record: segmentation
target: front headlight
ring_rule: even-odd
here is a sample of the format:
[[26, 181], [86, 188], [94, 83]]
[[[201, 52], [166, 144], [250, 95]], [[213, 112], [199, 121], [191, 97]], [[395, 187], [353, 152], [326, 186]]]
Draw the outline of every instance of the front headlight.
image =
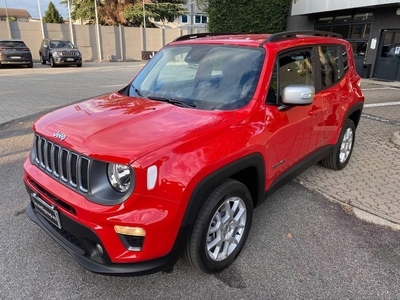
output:
[[56, 57], [60, 55], [60, 52], [55, 51], [51, 54], [54, 54], [52, 55]]
[[109, 163], [107, 169], [107, 173], [110, 184], [115, 190], [121, 193], [124, 193], [128, 191], [132, 183], [132, 171], [130, 167], [126, 165]]

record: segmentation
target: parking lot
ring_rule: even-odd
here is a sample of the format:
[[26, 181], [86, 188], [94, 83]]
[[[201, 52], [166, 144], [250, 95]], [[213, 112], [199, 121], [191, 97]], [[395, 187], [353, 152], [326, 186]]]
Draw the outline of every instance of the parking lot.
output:
[[[243, 299], [344, 299], [398, 299], [400, 295], [400, 232], [386, 229], [357, 219], [339, 204], [349, 205], [396, 224], [400, 224], [399, 184], [400, 180], [400, 149], [390, 142], [391, 133], [399, 129], [400, 105], [366, 107], [357, 132], [355, 149], [350, 163], [345, 170], [337, 172], [327, 170], [317, 165], [283, 188], [255, 211], [252, 230], [247, 244], [238, 260], [228, 269], [218, 275], [206, 275], [195, 272], [181, 259], [171, 274], [162, 273], [141, 277], [111, 277], [90, 273], [77, 264], [60, 246], [26, 217], [24, 211], [29, 202], [22, 180], [22, 165], [32, 145], [31, 123], [44, 112], [76, 101], [119, 89], [128, 83], [143, 65], [143, 62], [101, 64], [87, 63], [80, 69], [72, 67], [56, 68], [35, 64], [33, 69], [21, 68], [5, 68], [0, 70], [0, 208], [0, 251], [2, 255], [0, 262], [0, 299], [213, 299], [220, 298]], [[366, 104], [396, 102], [400, 100], [399, 91], [394, 87], [365, 81]]]
[[73, 66], [52, 68], [48, 65], [43, 65], [36, 63], [32, 69], [21, 67], [3, 67], [0, 72], [0, 80], [1, 84], [0, 95], [0, 124], [23, 117], [37, 113], [50, 110], [60, 106], [75, 102], [79, 100], [117, 90], [130, 82], [144, 64], [143, 62], [128, 62], [123, 64], [117, 63], [100, 64], [98, 63], [84, 63], [82, 68], [77, 68]]

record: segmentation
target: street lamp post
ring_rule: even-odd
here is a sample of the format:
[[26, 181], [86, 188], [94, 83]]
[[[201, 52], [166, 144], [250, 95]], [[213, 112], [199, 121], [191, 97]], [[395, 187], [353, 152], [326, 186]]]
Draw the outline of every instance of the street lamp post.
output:
[[9, 33], [10, 38], [12, 38], [12, 34], [10, 26], [9, 16], [8, 13], [7, 4], [6, 0], [4, 0], [5, 4], [5, 8], [6, 16], [7, 26]]
[[146, 51], [146, 23], [145, 6], [145, 0], [142, 1], [143, 9], [143, 23], [144, 21], [143, 28], [143, 51]]
[[39, 14], [41, 26], [42, 34], [42, 38], [45, 38], [44, 29], [42, 17], [41, 11], [40, 0], [38, 0], [38, 4]]
[[96, 24], [97, 36], [98, 48], [99, 62], [102, 62], [101, 44], [100, 39], [99, 24], [98, 20], [97, 5], [97, 0], [94, 0], [95, 10]]
[[75, 45], [75, 43], [73, 31], [72, 22], [71, 15], [71, 11], [70, 0], [67, 0], [68, 5], [68, 9], [69, 23], [70, 30], [71, 40], [74, 45]]

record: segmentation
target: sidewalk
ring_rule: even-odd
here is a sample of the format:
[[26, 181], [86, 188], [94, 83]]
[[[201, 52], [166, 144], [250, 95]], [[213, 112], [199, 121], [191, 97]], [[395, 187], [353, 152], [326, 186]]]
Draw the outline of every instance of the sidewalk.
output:
[[356, 132], [355, 144], [351, 159], [347, 167], [340, 171], [335, 172], [324, 168], [318, 164], [301, 175], [298, 179], [301, 184], [322, 194], [329, 199], [341, 203], [351, 209], [356, 216], [367, 221], [400, 230], [400, 147], [391, 142], [391, 137], [395, 131], [400, 131], [400, 82], [385, 82], [363, 79], [362, 86], [366, 100], [361, 119]]

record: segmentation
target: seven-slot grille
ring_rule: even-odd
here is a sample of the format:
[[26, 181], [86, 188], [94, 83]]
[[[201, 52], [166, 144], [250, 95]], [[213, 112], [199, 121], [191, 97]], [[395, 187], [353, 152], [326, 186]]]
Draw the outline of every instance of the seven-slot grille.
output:
[[64, 56], [78, 56], [79, 54], [79, 52], [75, 51], [61, 51], [61, 54]]
[[37, 166], [45, 172], [58, 180], [62, 183], [75, 189], [78, 189], [86, 194], [89, 190], [89, 169], [90, 161], [89, 159], [56, 144], [38, 135], [35, 135], [34, 147], [35, 157], [34, 159]]

